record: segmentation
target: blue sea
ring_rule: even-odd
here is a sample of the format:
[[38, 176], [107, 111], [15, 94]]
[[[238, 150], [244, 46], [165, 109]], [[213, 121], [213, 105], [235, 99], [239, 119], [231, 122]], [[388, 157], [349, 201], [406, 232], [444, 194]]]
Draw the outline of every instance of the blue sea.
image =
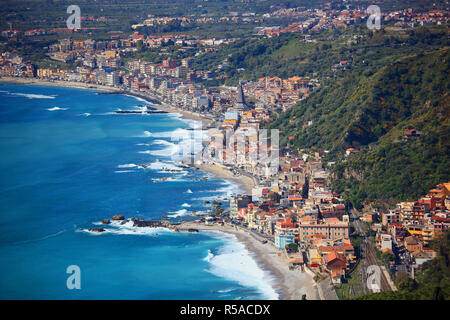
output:
[[[199, 125], [195, 121], [183, 119], [179, 114], [114, 114], [115, 110], [136, 110], [138, 105], [146, 103], [134, 97], [123, 95], [100, 95], [95, 90], [49, 86], [0, 83], [0, 299], [275, 299], [279, 297], [272, 287], [270, 274], [258, 267], [251, 254], [233, 236], [218, 232], [178, 233], [164, 229], [136, 228], [131, 223], [106, 225], [106, 231], [100, 234], [91, 233], [86, 229], [98, 227], [101, 221], [117, 214], [150, 220], [162, 219], [165, 215], [174, 220], [199, 218], [213, 209], [203, 202], [224, 198], [229, 194], [241, 192], [237, 186], [200, 171], [180, 166], [171, 156], [187, 145], [198, 146], [200, 142], [192, 137], [189, 129]], [[79, 266], [81, 289], [68, 289], [67, 280], [71, 274], [66, 273], [68, 266]]]

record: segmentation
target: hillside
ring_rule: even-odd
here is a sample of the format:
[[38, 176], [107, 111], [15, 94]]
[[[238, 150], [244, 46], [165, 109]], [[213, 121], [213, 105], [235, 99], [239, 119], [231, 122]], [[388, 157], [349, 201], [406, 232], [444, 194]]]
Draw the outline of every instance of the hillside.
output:
[[[370, 139], [378, 142], [365, 152], [352, 156], [350, 160], [338, 163], [334, 169], [334, 187], [336, 191], [345, 194], [357, 208], [362, 200], [382, 200], [392, 204], [399, 200], [412, 200], [422, 196], [426, 190], [437, 184], [450, 179], [450, 100], [448, 96], [450, 89], [448, 76], [449, 72], [450, 51], [448, 47], [436, 51], [407, 58], [388, 67], [376, 85], [385, 84], [374, 96], [379, 97], [370, 101], [370, 108], [365, 109], [354, 122], [349, 125], [343, 143], [350, 144], [362, 143]], [[413, 128], [422, 131], [422, 136], [405, 140], [403, 136], [405, 131]]]
[[[449, 162], [450, 164], [449, 125], [450, 108], [448, 95], [450, 91], [449, 74], [450, 49], [447, 42], [437, 34], [424, 29], [402, 40], [413, 44], [410, 52], [403, 51], [402, 46], [391, 45], [381, 49], [372, 44], [375, 60], [365, 64], [354, 52], [351, 69], [329, 81], [324, 81], [324, 85], [310, 96], [279, 117], [270, 127], [275, 128], [283, 128], [281, 144], [297, 148], [321, 150], [329, 150], [328, 161], [338, 161], [333, 171], [333, 187], [358, 207], [363, 200], [378, 200], [391, 203], [400, 200], [416, 199], [436, 184], [450, 179]], [[421, 137], [405, 140], [403, 136], [405, 131], [414, 128], [424, 133]], [[351, 156], [348, 160], [344, 158], [344, 151], [350, 147], [358, 149], [361, 153]], [[371, 53], [366, 51], [362, 54], [364, 61]], [[312, 125], [306, 126], [310, 120]], [[386, 33], [383, 38], [388, 39]]]
[[[384, 33], [380, 32], [363, 40], [359, 44], [337, 48], [334, 42], [330, 49], [325, 50], [326, 59], [318, 58], [321, 65], [322, 87], [278, 118], [272, 125], [273, 128], [286, 128], [281, 142], [285, 145], [289, 144], [294, 147], [328, 149], [332, 151], [342, 151], [349, 147], [360, 147], [375, 142], [400, 122], [410, 117], [423, 106], [426, 101], [431, 100], [434, 107], [438, 97], [448, 91], [448, 61], [442, 61], [431, 53], [448, 47], [449, 43], [444, 29], [427, 29], [423, 28], [404, 35]], [[333, 62], [336, 63], [343, 59], [348, 60], [350, 65], [346, 71], [330, 72]], [[426, 60], [432, 56], [436, 59], [433, 64]], [[288, 137], [294, 135], [294, 141], [288, 141]], [[303, 126], [312, 120], [312, 125], [308, 127]], [[443, 55], [449, 54], [447, 49]]]

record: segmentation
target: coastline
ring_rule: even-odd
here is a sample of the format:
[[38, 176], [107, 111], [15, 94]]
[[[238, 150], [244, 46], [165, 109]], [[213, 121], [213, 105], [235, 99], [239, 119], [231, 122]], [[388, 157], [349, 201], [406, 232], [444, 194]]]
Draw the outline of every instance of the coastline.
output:
[[[252, 257], [263, 270], [268, 271], [275, 276], [274, 288], [279, 294], [279, 299], [284, 299], [297, 300], [301, 299], [302, 294], [306, 293], [308, 299], [319, 299], [314, 288], [314, 282], [310, 276], [305, 273], [296, 272], [288, 269], [287, 261], [283, 261], [284, 256], [273, 245], [269, 244], [264, 245], [244, 231], [240, 230], [233, 230], [232, 228], [215, 226], [211, 227], [202, 225], [204, 231], [218, 231], [234, 235], [238, 241], [244, 245], [247, 251], [253, 253]], [[252, 189], [255, 185], [255, 181], [251, 178], [245, 175], [235, 176], [232, 171], [226, 167], [219, 164], [197, 164], [193, 166], [203, 171], [214, 174], [217, 179], [231, 181], [235, 183], [248, 194], [252, 195]], [[74, 82], [60, 81], [49, 81], [38, 79], [16, 78], [0, 78], [0, 82], [8, 82], [22, 84], [32, 84], [68, 87], [83, 88], [97, 90], [124, 92], [124, 90], [117, 88], [105, 86]], [[145, 100], [155, 108], [170, 113], [179, 113], [183, 117], [188, 119], [202, 122], [204, 126], [210, 126], [214, 121], [201, 115], [174, 107], [162, 102], [159, 104], [155, 104], [148, 100], [143, 95], [127, 90], [125, 94]], [[201, 225], [190, 222], [185, 226], [192, 224], [194, 229], [203, 229]], [[298, 288], [302, 288], [301, 292]]]
[[[161, 101], [156, 97], [147, 97], [143, 94], [114, 87], [100, 85], [80, 82], [56, 80], [52, 81], [42, 79], [32, 78], [6, 77], [0, 77], [0, 82], [7, 82], [21, 84], [31, 84], [55, 86], [81, 88], [96, 90], [111, 91], [115, 91], [119, 94], [121, 92], [128, 95], [145, 100], [152, 105], [156, 109], [170, 113], [176, 113], [181, 114], [183, 118], [202, 122], [202, 127], [207, 128], [213, 124], [214, 120], [200, 114], [178, 108]], [[229, 180], [235, 183], [248, 194], [252, 194], [252, 189], [255, 185], [254, 180], [244, 175], [236, 176], [227, 168], [218, 164], [213, 164], [209, 165], [203, 164], [201, 165], [193, 165], [197, 168], [203, 171], [214, 174], [218, 179]], [[154, 99], [160, 101], [160, 104], [154, 104], [150, 99]]]
[[196, 164], [193, 166], [205, 172], [212, 173], [217, 178], [231, 181], [239, 185], [239, 187], [245, 191], [247, 195], [252, 195], [252, 190], [255, 185], [254, 180], [249, 177], [244, 175], [236, 176], [226, 167], [219, 164]]
[[[126, 94], [138, 98], [146, 100], [149, 103], [156, 109], [170, 113], [178, 113], [188, 119], [200, 121], [203, 123], [203, 127], [205, 128], [211, 125], [214, 121], [207, 117], [193, 112], [180, 109], [163, 102], [157, 97], [148, 97], [144, 94], [125, 89], [114, 87], [95, 84], [72, 81], [52, 80], [47, 80], [35, 78], [5, 77], [0, 77], [0, 82], [7, 82], [21, 84], [32, 84], [65, 87], [81, 88], [114, 92]], [[150, 99], [158, 100], [161, 104], [156, 104]]]
[[7, 82], [21, 84], [33, 84], [44, 85], [64, 87], [82, 88], [89, 89], [93, 89], [109, 91], [124, 91], [119, 88], [100, 85], [80, 82], [72, 81], [52, 80], [54, 81], [40, 79], [36, 78], [31, 78], [9, 77], [0, 77], [0, 82]]
[[238, 228], [225, 225], [224, 226], [214, 225], [207, 225], [194, 222], [185, 222], [180, 225], [180, 231], [184, 229], [196, 229], [202, 231], [217, 231], [234, 235], [238, 241], [245, 245], [246, 250], [252, 253], [252, 257], [263, 270], [270, 273], [275, 279], [271, 284], [279, 295], [279, 300], [301, 300], [304, 293], [307, 300], [320, 300], [320, 298], [317, 287], [312, 275], [306, 271], [302, 272], [299, 270], [289, 270], [288, 263], [284, 254], [268, 242], [264, 244], [252, 236], [248, 231]]

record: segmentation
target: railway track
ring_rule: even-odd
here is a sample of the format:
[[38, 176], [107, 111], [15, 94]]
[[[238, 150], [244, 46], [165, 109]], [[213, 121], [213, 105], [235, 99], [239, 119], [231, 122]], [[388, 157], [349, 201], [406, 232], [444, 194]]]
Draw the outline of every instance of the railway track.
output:
[[365, 249], [367, 262], [369, 266], [371, 265], [375, 265], [379, 267], [380, 269], [380, 290], [383, 291], [392, 291], [392, 290], [387, 279], [386, 278], [384, 273], [381, 269], [378, 263], [378, 261], [376, 257], [370, 242], [366, 240], [365, 245]]

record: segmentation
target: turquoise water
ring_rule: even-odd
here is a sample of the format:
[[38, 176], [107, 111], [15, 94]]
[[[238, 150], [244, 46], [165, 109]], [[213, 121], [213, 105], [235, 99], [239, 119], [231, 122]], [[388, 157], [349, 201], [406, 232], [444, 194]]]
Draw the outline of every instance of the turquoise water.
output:
[[[204, 214], [209, 210], [202, 202], [239, 191], [236, 186], [202, 172], [179, 167], [170, 157], [171, 153], [192, 142], [189, 136], [192, 131], [184, 130], [196, 124], [175, 114], [131, 115], [116, 115], [112, 111], [135, 109], [138, 104], [146, 104], [133, 97], [121, 95], [99, 95], [93, 90], [32, 85], [4, 84], [0, 85], [0, 245], [0, 299], [261, 299], [278, 297], [269, 282], [269, 275], [257, 267], [250, 254], [232, 236], [219, 233], [176, 233], [166, 230], [132, 227], [128, 224], [107, 226], [107, 232], [100, 234], [89, 233], [87, 229], [97, 226], [100, 221], [115, 214], [148, 219], [159, 219], [163, 216], [186, 219]], [[66, 267], [77, 264], [81, 271], [81, 289], [69, 290], [66, 285], [67, 278]], [[172, 141], [173, 131], [186, 140]], [[198, 181], [203, 177], [208, 177], [208, 181]], [[147, 168], [139, 167], [147, 163]]]

